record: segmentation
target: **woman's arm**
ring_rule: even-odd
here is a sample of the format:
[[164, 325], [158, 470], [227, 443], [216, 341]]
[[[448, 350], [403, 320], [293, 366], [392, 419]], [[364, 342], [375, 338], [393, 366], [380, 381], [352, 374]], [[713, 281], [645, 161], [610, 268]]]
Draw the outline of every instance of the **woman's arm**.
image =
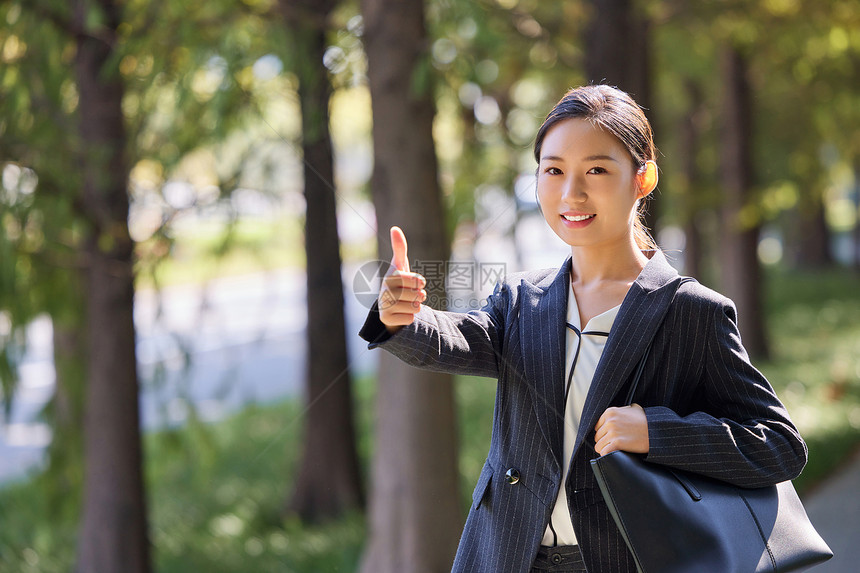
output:
[[422, 304], [413, 321], [391, 334], [379, 317], [378, 303], [374, 304], [359, 334], [369, 342], [369, 348], [380, 347], [413, 366], [438, 371], [479, 376], [498, 377], [503, 344], [505, 315], [509, 304], [509, 288], [500, 282], [482, 309], [466, 313], [438, 311]]
[[365, 324], [359, 333], [369, 343], [369, 348], [382, 347], [410, 365], [436, 371], [492, 377], [497, 377], [505, 312], [508, 290], [499, 284], [482, 310], [463, 313], [436, 311], [422, 304], [426, 297], [426, 280], [419, 274], [410, 272], [405, 235], [399, 227], [392, 227], [390, 231], [393, 255], [390, 268], [383, 280], [378, 298], [371, 309]]
[[705, 411], [699, 411], [683, 416], [666, 407], [645, 407], [648, 424], [649, 446], [647, 460], [714, 477], [744, 487], [761, 487], [798, 477], [807, 460], [807, 448], [786, 410], [769, 383], [759, 371], [753, 367], [741, 342], [734, 305], [727, 298], [724, 303], [712, 304], [705, 356], [687, 358], [691, 360], [704, 360], [703, 378], [697, 390], [704, 394]]

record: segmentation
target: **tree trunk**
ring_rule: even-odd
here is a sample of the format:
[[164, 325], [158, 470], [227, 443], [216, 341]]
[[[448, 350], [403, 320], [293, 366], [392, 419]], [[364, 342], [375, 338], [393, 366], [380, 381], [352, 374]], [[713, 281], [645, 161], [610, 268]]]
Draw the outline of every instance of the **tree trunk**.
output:
[[[617, 87], [630, 94], [643, 109], [650, 122], [655, 122], [654, 111], [651, 105], [651, 56], [650, 45], [651, 23], [634, 0], [591, 0], [592, 13], [585, 34], [585, 63], [586, 79], [588, 83], [606, 83]], [[645, 221], [646, 226], [656, 234], [657, 202], [649, 200]]]
[[282, 0], [280, 6], [288, 27], [299, 85], [303, 134], [304, 180], [306, 203], [305, 243], [307, 264], [308, 340], [306, 395], [308, 405], [301, 465], [287, 511], [298, 513], [305, 521], [316, 521], [340, 515], [351, 509], [363, 507], [363, 499], [353, 418], [353, 402], [345, 332], [344, 298], [336, 214], [332, 145], [329, 128], [329, 104], [331, 89], [323, 58], [326, 47], [325, 33], [334, 2]]
[[833, 261], [829, 246], [830, 235], [826, 220], [823, 198], [817, 194], [802, 202], [802, 206], [797, 214], [799, 222], [799, 240], [797, 246], [797, 261], [800, 266], [806, 268], [820, 268], [830, 266]]
[[737, 305], [739, 327], [746, 348], [752, 356], [763, 358], [768, 354], [761, 298], [761, 275], [757, 252], [760, 227], [759, 223], [742, 220], [741, 215], [743, 207], [749, 203], [752, 181], [751, 152], [751, 95], [746, 75], [747, 71], [746, 62], [736, 48], [726, 46], [722, 49], [721, 74], [723, 87], [722, 102], [722, 128], [720, 136], [721, 162], [721, 179], [723, 190], [721, 253], [722, 289]]
[[591, 0], [592, 13], [585, 34], [586, 57], [585, 62], [586, 79], [590, 83], [608, 83], [630, 93], [634, 98], [640, 95], [633, 92], [633, 88], [632, 71], [635, 56], [631, 49], [633, 36], [632, 0]]
[[[127, 143], [121, 106], [123, 91], [113, 48], [120, 19], [120, 7], [107, 0], [97, 3], [75, 0], [74, 15], [78, 31], [75, 64], [79, 94], [80, 136], [84, 176], [81, 202], [90, 232], [85, 246], [87, 333], [89, 352], [87, 370], [89, 376], [85, 398], [85, 485], [77, 570], [83, 573], [144, 573], [151, 570], [143, 478], [133, 315], [133, 244], [128, 231], [128, 163], [125, 155]], [[101, 23], [97, 29], [90, 28], [93, 21]]]
[[585, 44], [586, 52], [585, 65], [586, 79], [588, 83], [606, 83], [617, 87], [629, 93], [645, 111], [650, 121], [654, 121], [651, 108], [651, 83], [650, 22], [633, 0], [591, 0], [592, 13], [585, 34]]
[[[456, 425], [451, 376], [416, 370], [382, 352], [380, 359], [375, 443], [370, 498], [370, 537], [361, 568], [366, 573], [426, 573], [449, 572], [462, 526], [462, 514], [459, 501]], [[394, 223], [404, 228], [412, 257], [431, 263], [447, 261], [448, 251], [432, 130], [434, 112], [433, 93], [428, 79], [431, 69], [421, 0], [361, 0], [365, 26], [365, 42], [374, 121], [373, 133], [375, 162], [372, 180], [373, 195], [377, 213], [379, 256], [384, 259], [391, 257], [389, 229]], [[444, 284], [428, 280], [428, 304], [437, 308], [444, 306]]]

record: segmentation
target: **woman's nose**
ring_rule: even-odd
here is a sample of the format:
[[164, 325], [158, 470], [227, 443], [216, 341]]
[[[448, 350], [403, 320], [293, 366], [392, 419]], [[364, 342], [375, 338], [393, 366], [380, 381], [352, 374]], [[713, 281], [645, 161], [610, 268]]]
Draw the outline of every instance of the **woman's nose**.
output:
[[563, 194], [563, 198], [571, 202], [583, 202], [587, 197], [583, 184], [575, 177], [571, 177], [564, 183]]

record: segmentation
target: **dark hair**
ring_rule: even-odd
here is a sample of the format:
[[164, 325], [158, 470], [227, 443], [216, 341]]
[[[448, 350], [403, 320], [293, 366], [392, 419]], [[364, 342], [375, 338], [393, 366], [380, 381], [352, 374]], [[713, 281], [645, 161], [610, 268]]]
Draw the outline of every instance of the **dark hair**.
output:
[[[630, 153], [633, 169], [638, 170], [644, 166], [647, 161], [654, 161], [656, 156], [651, 125], [640, 107], [626, 92], [607, 85], [590, 85], [570, 89], [553, 108], [537, 132], [534, 147], [535, 160], [540, 163], [540, 153], [543, 141], [550, 128], [560, 121], [575, 118], [584, 119], [614, 135]], [[634, 232], [637, 243], [641, 249], [655, 249], [656, 245], [644, 224], [645, 202], [640, 200]]]

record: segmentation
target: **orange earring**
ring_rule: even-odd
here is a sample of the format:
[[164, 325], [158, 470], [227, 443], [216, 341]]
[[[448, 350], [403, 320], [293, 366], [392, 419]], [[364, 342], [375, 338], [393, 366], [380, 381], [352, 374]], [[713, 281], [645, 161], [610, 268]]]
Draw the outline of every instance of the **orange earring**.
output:
[[640, 194], [644, 197], [652, 192], [657, 185], [658, 179], [658, 173], [656, 164], [652, 161], [647, 161], [639, 170], [637, 176]]

